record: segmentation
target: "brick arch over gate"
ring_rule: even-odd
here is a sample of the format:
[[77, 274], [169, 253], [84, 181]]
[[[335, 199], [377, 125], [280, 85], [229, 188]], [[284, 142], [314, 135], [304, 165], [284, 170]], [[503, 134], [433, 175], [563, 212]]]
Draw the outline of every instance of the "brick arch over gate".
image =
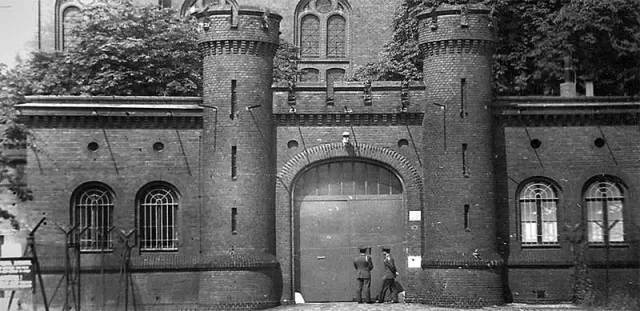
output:
[[409, 256], [420, 256], [423, 252], [423, 221], [409, 223], [408, 218], [409, 211], [423, 211], [423, 184], [421, 174], [408, 159], [394, 150], [366, 144], [346, 145], [339, 143], [333, 143], [313, 147], [297, 154], [289, 159], [280, 169], [277, 174], [276, 197], [276, 253], [282, 269], [283, 277], [283, 301], [293, 298], [295, 277], [293, 255], [294, 251], [293, 240], [293, 216], [292, 191], [298, 176], [311, 166], [334, 159], [349, 160], [370, 160], [384, 164], [397, 173], [404, 186], [403, 192], [405, 196], [405, 229], [404, 240]]

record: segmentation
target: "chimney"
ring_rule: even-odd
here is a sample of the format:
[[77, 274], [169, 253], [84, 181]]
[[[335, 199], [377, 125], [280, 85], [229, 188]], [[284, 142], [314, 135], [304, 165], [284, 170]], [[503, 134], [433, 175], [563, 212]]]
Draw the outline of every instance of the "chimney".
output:
[[572, 76], [573, 72], [572, 63], [572, 56], [564, 56], [564, 78], [565, 82], [560, 85], [560, 97], [576, 97], [576, 84], [574, 80], [573, 82]]
[[585, 95], [588, 97], [593, 97], [594, 95], [594, 85], [592, 81], [586, 81], [585, 84]]

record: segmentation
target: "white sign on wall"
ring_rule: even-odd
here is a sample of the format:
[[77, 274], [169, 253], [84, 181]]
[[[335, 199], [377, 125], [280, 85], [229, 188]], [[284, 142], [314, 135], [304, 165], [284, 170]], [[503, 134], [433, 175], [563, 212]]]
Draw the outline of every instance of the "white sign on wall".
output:
[[421, 211], [409, 211], [409, 221], [420, 221], [421, 219]]
[[408, 268], [421, 268], [421, 256], [408, 256]]

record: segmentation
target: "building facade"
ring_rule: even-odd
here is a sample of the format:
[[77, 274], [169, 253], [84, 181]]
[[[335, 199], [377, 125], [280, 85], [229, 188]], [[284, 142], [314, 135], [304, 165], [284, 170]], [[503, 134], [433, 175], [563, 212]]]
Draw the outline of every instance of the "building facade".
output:
[[[424, 57], [424, 82], [344, 82], [355, 67], [377, 58], [380, 38], [390, 38], [390, 11], [399, 1], [294, 0], [250, 1], [205, 1], [160, 1], [198, 18], [200, 47], [204, 58], [204, 94], [202, 98], [136, 97], [30, 96], [19, 108], [21, 118], [35, 134], [32, 146], [26, 150], [25, 176], [35, 200], [21, 204], [23, 222], [33, 225], [45, 216], [47, 224], [38, 229], [35, 240], [46, 294], [54, 307], [80, 303], [85, 310], [129, 306], [145, 310], [264, 308], [292, 302], [298, 292], [308, 301], [353, 301], [353, 259], [361, 247], [369, 248], [374, 262], [372, 293], [381, 289], [382, 246], [391, 248], [408, 300], [442, 306], [480, 307], [508, 302], [553, 302], [570, 300], [582, 273], [587, 273], [597, 289], [634, 290], [638, 285], [638, 239], [640, 222], [639, 101], [635, 99], [568, 95], [561, 97], [493, 97], [490, 84], [494, 33], [489, 8], [482, 5], [444, 6], [420, 15], [420, 47]], [[299, 45], [303, 77], [295, 83], [272, 84], [272, 60], [280, 37]], [[75, 18], [75, 9], [92, 1], [59, 1], [49, 11], [47, 49], [65, 49], [65, 19]]]

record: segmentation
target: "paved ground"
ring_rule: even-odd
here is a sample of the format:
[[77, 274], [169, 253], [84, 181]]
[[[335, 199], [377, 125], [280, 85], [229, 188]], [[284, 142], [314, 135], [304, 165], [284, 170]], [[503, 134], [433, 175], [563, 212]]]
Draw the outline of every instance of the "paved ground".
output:
[[585, 310], [576, 307], [570, 304], [545, 305], [510, 304], [503, 306], [488, 307], [481, 309], [467, 309], [445, 308], [436, 307], [420, 304], [362, 304], [343, 302], [345, 303], [312, 303], [292, 305], [282, 306], [275, 308], [268, 309], [268, 310], [287, 311], [344, 311], [396, 311], [455, 311], [459, 310], [466, 311], [530, 311], [540, 310], [549, 311], [558, 311], [562, 310], [579, 311]]

